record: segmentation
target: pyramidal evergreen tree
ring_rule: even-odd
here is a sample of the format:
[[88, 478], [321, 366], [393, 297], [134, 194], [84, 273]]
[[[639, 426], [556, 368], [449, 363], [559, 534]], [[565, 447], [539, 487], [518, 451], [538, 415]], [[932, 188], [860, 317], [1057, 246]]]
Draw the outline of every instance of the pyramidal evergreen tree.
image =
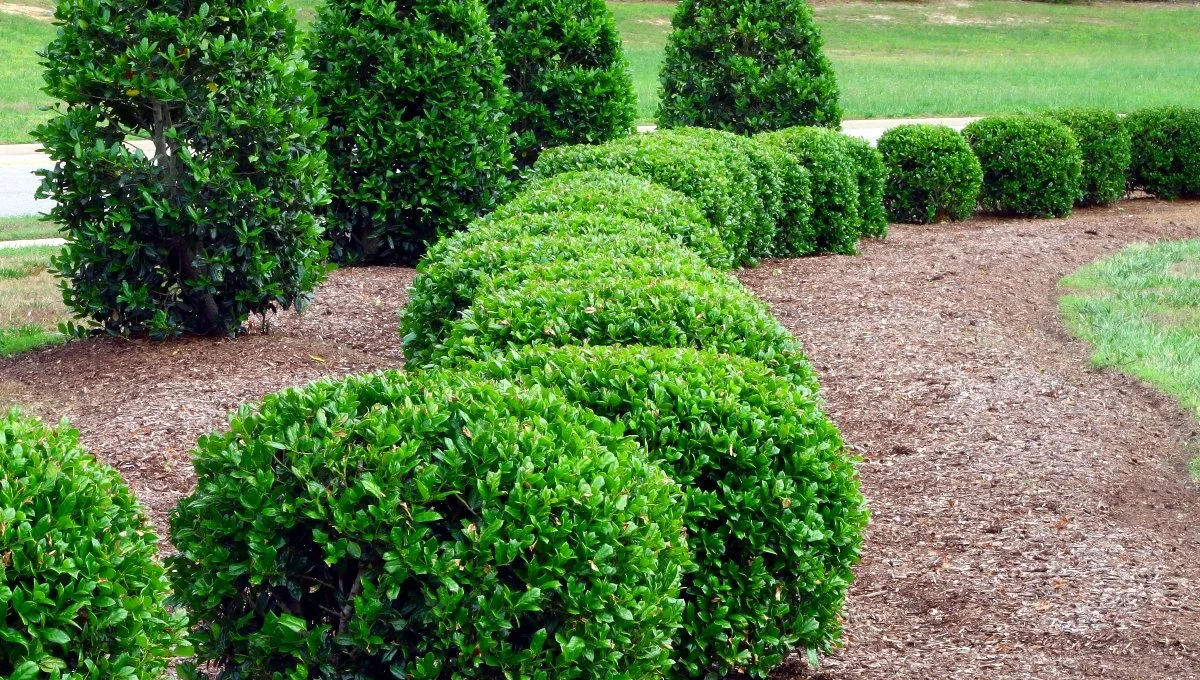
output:
[[[55, 16], [59, 36], [42, 53], [47, 93], [59, 100], [51, 119], [33, 133], [55, 163], [43, 176], [39, 195], [56, 201], [49, 217], [63, 226], [68, 244], [52, 262], [63, 283], [65, 303], [88, 325], [113, 334], [167, 337], [185, 333], [213, 335], [236, 333], [250, 316], [289, 306], [303, 307], [323, 275], [327, 246], [314, 213], [328, 198], [321, 126], [313, 117], [312, 72], [298, 56], [294, 14], [281, 0], [150, 0], [59, 0]], [[130, 144], [135, 139], [149, 140], [149, 152]]]
[[605, 142], [631, 133], [636, 117], [636, 96], [613, 15], [604, 0], [487, 0], [493, 29], [513, 98], [511, 109], [516, 161], [523, 166], [531, 166], [542, 149], [563, 145]]
[[319, 12], [309, 58], [318, 74], [319, 113], [326, 118], [333, 199], [328, 215], [336, 259], [348, 263], [416, 262], [430, 243], [499, 205], [506, 196], [513, 162], [509, 141], [508, 99], [503, 70], [481, 0], [328, 0]]
[[701, 126], [748, 134], [799, 126], [840, 127], [841, 117], [836, 79], [830, 63], [822, 52], [823, 40], [809, 4], [803, 0], [681, 0], [674, 18], [661, 76], [662, 92], [657, 122], [664, 127]]

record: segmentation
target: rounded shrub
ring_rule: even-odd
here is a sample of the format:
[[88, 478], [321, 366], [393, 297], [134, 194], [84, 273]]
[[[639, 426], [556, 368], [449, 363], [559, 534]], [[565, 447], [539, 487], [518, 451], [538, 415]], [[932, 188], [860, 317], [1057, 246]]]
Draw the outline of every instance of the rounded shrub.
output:
[[1113, 204], [1125, 194], [1126, 179], [1131, 161], [1131, 146], [1130, 135], [1119, 115], [1110, 110], [1094, 108], [1070, 108], [1050, 111], [1046, 115], [1066, 125], [1072, 132], [1078, 141], [1083, 161], [1081, 177], [1082, 198], [1076, 203], [1080, 206]]
[[78, 440], [78, 432], [65, 425], [53, 428], [13, 411], [0, 418], [0, 621], [0, 677], [12, 679], [58, 678], [64, 680], [119, 678], [154, 680], [163, 676], [173, 656], [190, 651], [181, 642], [187, 619], [165, 607], [170, 585], [156, 556], [156, 539], [135, 499], [116, 472], [88, 455]]
[[778, 146], [767, 143], [759, 138], [750, 138], [763, 162], [778, 181], [780, 193], [778, 211], [775, 217], [775, 230], [769, 254], [776, 257], [788, 257], [805, 255], [817, 252], [817, 242], [813, 224], [814, 204], [812, 190], [812, 174], [799, 161], [797, 157]]
[[809, 4], [803, 0], [751, 0], [743, 3], [720, 0], [683, 0], [676, 11], [661, 76], [662, 94], [657, 120], [664, 127], [698, 126], [722, 129], [744, 134], [801, 126], [840, 127], [841, 117], [836, 80], [832, 66], [822, 52], [823, 41]]
[[886, 237], [888, 225], [887, 212], [883, 203], [884, 192], [887, 179], [887, 173], [881, 153], [864, 139], [846, 135], [841, 135], [847, 152], [855, 164], [857, 171], [860, 225], [860, 233], [865, 236], [880, 238]]
[[1130, 188], [1142, 190], [1160, 199], [1169, 200], [1200, 197], [1200, 108], [1176, 106], [1144, 109], [1132, 112], [1123, 121], [1131, 136], [1132, 159], [1128, 179]]
[[697, 202], [683, 194], [640, 177], [616, 171], [580, 171], [565, 173], [533, 181], [511, 200], [488, 216], [487, 220], [502, 220], [525, 214], [556, 213], [592, 213], [636, 220], [657, 226], [664, 232], [678, 238], [713, 266], [723, 270], [732, 267], [732, 261], [720, 235], [709, 222]]
[[832, 130], [814, 127], [797, 127], [758, 135], [763, 143], [776, 146], [793, 155], [798, 163], [807, 168], [811, 174], [813, 211], [812, 228], [816, 238], [816, 251], [854, 255], [860, 232], [861, 218], [859, 209], [858, 166], [850, 152], [844, 136]]
[[533, 348], [501, 355], [472, 367], [486, 377], [555, 388], [573, 402], [620, 423], [684, 489], [687, 512], [685, 522], [696, 567], [684, 577], [685, 614], [674, 649], [676, 663], [671, 678], [724, 677], [738, 669], [750, 677], [765, 678], [797, 647], [824, 652], [841, 637], [840, 613], [859, 555], [867, 514], [852, 460], [846, 455], [838, 431], [821, 410], [817, 394], [782, 379], [754, 360], [693, 350], [611, 346], [597, 347]]
[[974, 121], [962, 133], [979, 159], [983, 175], [979, 204], [986, 210], [1021, 217], [1064, 217], [1070, 214], [1075, 203], [1081, 196], [1082, 157], [1077, 140], [1069, 128], [1054, 119], [1038, 116], [997, 116]]
[[889, 218], [895, 222], [924, 224], [952, 220], [964, 220], [974, 213], [982, 183], [982, 170], [978, 159], [963, 136], [954, 129], [939, 125], [902, 125], [886, 131], [879, 140], [878, 147], [886, 166], [887, 176], [884, 193], [884, 202]]
[[605, 142], [631, 133], [636, 117], [637, 100], [614, 18], [604, 0], [485, 0], [512, 97], [511, 111], [516, 159], [521, 166], [532, 165], [542, 149], [561, 145]]
[[[312, 71], [298, 57], [294, 13], [284, 4], [265, 0], [137, 3], [108, 0], [61, 0], [56, 7], [57, 36], [44, 53], [46, 93], [64, 102], [34, 134], [55, 165], [44, 171], [39, 196], [55, 201], [49, 216], [62, 225], [68, 243], [54, 260], [69, 310], [107, 334], [169, 337], [181, 334], [226, 335], [238, 332], [249, 317], [288, 307], [305, 308], [322, 277], [328, 248], [314, 213], [328, 201], [328, 179], [319, 121], [313, 117]], [[150, 140], [154, 148], [148, 154], [125, 143], [137, 139]]]
[[336, 259], [348, 262], [414, 262], [430, 243], [499, 205], [506, 196], [513, 160], [509, 142], [508, 95], [503, 83], [504, 72], [492, 39], [486, 12], [480, 0], [327, 0], [319, 10], [310, 56], [318, 75], [319, 113], [326, 118], [333, 199], [327, 216]]
[[266, 397], [260, 408], [243, 407], [226, 432], [201, 438], [195, 457], [198, 487], [171, 515], [172, 540], [180, 553], [170, 562], [178, 596], [193, 614], [197, 661], [224, 677], [382, 678], [517, 677], [655, 677], [672, 663], [668, 645], [680, 621], [679, 580], [688, 559], [682, 535], [679, 488], [636, 446], [606, 422], [542, 387], [519, 388], [433, 372], [413, 376], [391, 373], [320, 382]]

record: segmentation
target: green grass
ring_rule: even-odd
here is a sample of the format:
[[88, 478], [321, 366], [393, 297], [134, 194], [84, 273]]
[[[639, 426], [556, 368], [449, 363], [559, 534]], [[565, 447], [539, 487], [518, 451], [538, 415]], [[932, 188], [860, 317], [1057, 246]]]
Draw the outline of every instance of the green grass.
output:
[[[1064, 318], [1071, 331], [1094, 346], [1093, 361], [1096, 365], [1125, 372], [1149, 383], [1176, 397], [1184, 407], [1200, 419], [1200, 240], [1134, 245], [1107, 259], [1090, 264], [1061, 281], [1065, 293], [1060, 302]], [[1189, 464], [1189, 469], [1200, 481], [1200, 457]]]
[[0, 248], [0, 357], [27, 351], [50, 344], [62, 343], [66, 338], [57, 331], [59, 324], [71, 318], [63, 303], [57, 280], [47, 270], [51, 256], [58, 252], [58, 247], [43, 247]]
[[41, 221], [40, 217], [29, 216], [27, 217], [0, 217], [0, 242], [33, 239], [56, 238], [61, 236], [57, 225]]
[[29, 142], [32, 129], [45, 120], [47, 114], [41, 108], [50, 104], [52, 100], [40, 91], [44, 84], [35, 51], [44, 48], [55, 35], [55, 28], [47, 21], [19, 15], [0, 13], [0, 143]]
[[630, 65], [639, 104], [638, 110], [639, 122], [645, 123], [652, 122], [657, 110], [659, 81], [658, 77], [663, 61], [663, 53], [671, 27], [671, 18], [674, 12], [675, 4], [668, 2], [608, 2], [619, 26], [622, 39]]

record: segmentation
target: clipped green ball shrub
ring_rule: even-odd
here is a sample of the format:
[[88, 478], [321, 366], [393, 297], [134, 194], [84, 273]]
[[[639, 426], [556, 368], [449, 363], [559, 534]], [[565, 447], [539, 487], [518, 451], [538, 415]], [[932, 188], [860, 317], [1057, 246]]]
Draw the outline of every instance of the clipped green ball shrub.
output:
[[803, 0], [748, 0], [740, 3], [721, 0], [683, 0], [676, 11], [661, 76], [662, 94], [657, 120], [664, 127], [698, 126], [716, 128], [746, 134], [798, 126], [840, 127], [841, 117], [836, 79], [832, 66], [822, 52], [823, 41], [809, 4]]
[[500, 205], [506, 196], [514, 163], [509, 143], [508, 95], [504, 83], [504, 70], [494, 46], [485, 9], [480, 0], [328, 0], [320, 8], [309, 55], [318, 75], [319, 115], [326, 117], [333, 200], [328, 212], [328, 227], [337, 261], [369, 263], [415, 262], [430, 243]]
[[859, 206], [858, 165], [848, 148], [843, 135], [831, 130], [815, 127], [797, 127], [763, 134], [756, 137], [766, 144], [774, 145], [793, 155], [800, 164], [811, 172], [811, 188], [813, 207], [812, 228], [816, 238], [816, 251], [854, 255], [860, 233], [861, 219]]
[[982, 184], [982, 170], [978, 159], [963, 136], [954, 129], [939, 125], [902, 125], [886, 131], [879, 140], [878, 147], [886, 166], [887, 176], [884, 192], [884, 202], [889, 218], [895, 222], [923, 224], [966, 219], [974, 213]]
[[631, 133], [636, 117], [637, 101], [614, 18], [604, 0], [485, 0], [491, 19], [491, 25], [512, 94], [511, 112], [516, 160], [522, 166], [532, 165], [542, 149], [562, 145], [605, 142]]
[[860, 233], [865, 236], [880, 238], [886, 237], [888, 225], [887, 212], [883, 203], [884, 192], [887, 179], [887, 172], [881, 153], [864, 139], [846, 135], [841, 135], [847, 151], [854, 162], [857, 170], [858, 195], [859, 199]]
[[1125, 192], [1127, 175], [1131, 161], [1131, 146], [1130, 135], [1119, 115], [1110, 110], [1094, 108], [1070, 108], [1050, 111], [1046, 115], [1066, 125], [1072, 132], [1078, 141], [1083, 161], [1081, 177], [1082, 198], [1076, 204], [1081, 206], [1108, 205], [1120, 200]]
[[973, 122], [962, 131], [980, 162], [983, 178], [979, 202], [983, 209], [1003, 214], [1024, 217], [1066, 217], [1082, 194], [1080, 187], [1083, 160], [1077, 140], [1069, 128], [1054, 119], [1038, 116], [995, 116]]
[[796, 156], [778, 146], [767, 143], [759, 138], [751, 138], [764, 167], [778, 180], [779, 190], [778, 212], [775, 217], [775, 229], [769, 255], [777, 257], [790, 257], [806, 255], [816, 252], [818, 248], [813, 223], [814, 210], [812, 174], [800, 162]]
[[838, 431], [822, 411], [816, 394], [782, 379], [754, 360], [693, 350], [640, 347], [532, 348], [502, 355], [473, 367], [485, 376], [558, 389], [571, 401], [622, 424], [684, 489], [687, 507], [686, 526], [696, 567], [684, 579], [685, 614], [674, 652], [677, 660], [671, 678], [723, 677], [739, 669], [750, 677], [764, 678], [796, 648], [825, 652], [841, 635], [840, 614], [857, 560], [868, 515], [852, 461], [845, 453]]
[[1128, 179], [1130, 188], [1142, 190], [1160, 199], [1169, 200], [1200, 197], [1200, 108], [1175, 106], [1137, 110], [1125, 117], [1124, 123], [1131, 136], [1132, 159]]
[[181, 641], [187, 619], [165, 607], [170, 588], [163, 568], [157, 560], [155, 537], [132, 493], [114, 470], [94, 460], [78, 442], [78, 433], [65, 424], [54, 428], [13, 411], [0, 418], [0, 676], [12, 680], [50, 678], [76, 680], [107, 678], [154, 680], [162, 677], [174, 655], [189, 653]]
[[688, 559], [682, 535], [679, 489], [641, 450], [606, 422], [542, 387], [519, 388], [434, 372], [414, 376], [392, 373], [323, 381], [266, 397], [259, 408], [243, 406], [226, 433], [202, 437], [195, 455], [198, 489], [171, 514], [172, 541], [180, 552], [170, 563], [178, 597], [192, 613], [198, 664], [210, 663], [220, 677], [384, 678], [519, 677], [533, 678], [656, 677], [673, 662], [668, 645], [680, 621], [679, 580]]

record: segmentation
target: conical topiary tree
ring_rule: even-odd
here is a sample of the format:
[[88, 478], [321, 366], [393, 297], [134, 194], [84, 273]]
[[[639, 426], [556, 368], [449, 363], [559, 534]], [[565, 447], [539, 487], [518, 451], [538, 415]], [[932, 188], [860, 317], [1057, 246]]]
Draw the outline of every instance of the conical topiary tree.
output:
[[681, 0], [675, 17], [661, 77], [662, 94], [657, 121], [664, 127], [702, 126], [748, 134], [797, 126], [840, 127], [841, 117], [836, 80], [831, 65], [822, 52], [823, 41], [809, 5], [803, 0]]
[[[60, 32], [44, 53], [46, 92], [64, 102], [34, 134], [56, 164], [44, 176], [39, 194], [57, 202], [49, 215], [63, 226], [69, 243], [53, 263], [64, 282], [64, 301], [79, 317], [112, 334], [224, 334], [237, 332], [249, 316], [288, 306], [302, 307], [323, 275], [327, 246], [313, 212], [329, 199], [320, 124], [310, 114], [314, 101], [311, 70], [298, 58], [294, 13], [279, 0], [159, 1], [147, 4], [124, 0], [59, 0], [55, 19]], [[145, 153], [127, 142], [147, 138], [154, 147]]]
[[522, 166], [532, 165], [542, 149], [561, 145], [604, 142], [630, 133], [636, 118], [636, 97], [613, 16], [604, 0], [487, 0], [493, 29], [513, 98], [512, 109], [515, 157]]
[[503, 72], [481, 0], [329, 0], [319, 12], [310, 58], [318, 76], [319, 113], [326, 118], [333, 199], [328, 217], [335, 243], [334, 258], [351, 263], [415, 261], [432, 241], [502, 202], [513, 166], [509, 142], [508, 99]]

